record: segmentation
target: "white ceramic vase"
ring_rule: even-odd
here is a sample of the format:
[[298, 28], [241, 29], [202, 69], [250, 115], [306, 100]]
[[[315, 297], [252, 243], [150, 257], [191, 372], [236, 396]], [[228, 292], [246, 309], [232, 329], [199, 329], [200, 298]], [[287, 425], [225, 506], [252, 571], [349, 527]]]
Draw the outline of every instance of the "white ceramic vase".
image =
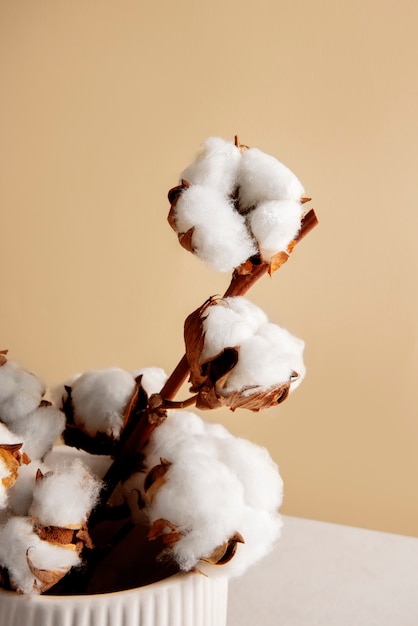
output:
[[135, 589], [105, 594], [72, 596], [23, 595], [8, 591], [0, 590], [0, 626], [226, 626], [228, 580], [222, 577], [209, 578], [197, 573], [187, 574], [180, 573], [161, 581]]

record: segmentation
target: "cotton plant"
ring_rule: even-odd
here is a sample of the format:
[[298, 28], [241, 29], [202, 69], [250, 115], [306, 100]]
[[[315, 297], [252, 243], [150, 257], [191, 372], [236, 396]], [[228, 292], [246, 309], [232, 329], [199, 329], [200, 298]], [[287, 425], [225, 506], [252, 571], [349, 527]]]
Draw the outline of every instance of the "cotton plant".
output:
[[153, 434], [145, 450], [146, 465], [144, 473], [133, 476], [123, 484], [125, 497], [140, 493], [140, 498], [132, 499], [134, 516], [139, 503], [150, 525], [149, 538], [162, 537], [167, 555], [175, 560], [183, 571], [196, 569], [210, 575], [217, 574], [232, 576], [240, 574], [269, 550], [279, 535], [281, 523], [277, 510], [282, 500], [282, 481], [277, 468], [265, 449], [245, 440], [233, 436], [223, 427], [206, 423], [194, 413], [173, 411], [170, 416]]
[[[268, 552], [280, 536], [283, 484], [278, 467], [265, 448], [229, 433], [225, 427], [208, 422], [189, 409], [212, 410], [222, 406], [256, 412], [281, 404], [305, 377], [304, 342], [270, 320], [264, 311], [244, 296], [265, 273], [273, 274], [289, 257], [294, 247], [317, 223], [313, 209], [304, 214], [305, 193], [302, 184], [289, 168], [273, 157], [255, 149], [214, 137], [206, 139], [194, 161], [180, 173], [180, 184], [169, 191], [170, 210], [168, 218], [182, 246], [220, 272], [232, 272], [231, 281], [223, 297], [211, 297], [186, 318], [184, 326], [185, 354], [169, 376], [160, 367], [143, 367], [131, 370], [113, 367], [77, 372], [47, 392], [45, 383], [0, 352], [0, 585], [24, 593], [85, 593], [94, 588], [118, 560], [122, 544], [129, 543], [126, 570], [156, 570], [159, 577], [178, 570], [208, 575], [239, 576]], [[184, 401], [175, 398], [188, 378], [189, 395]], [[152, 558], [138, 543], [139, 534], [147, 546], [155, 546]]]

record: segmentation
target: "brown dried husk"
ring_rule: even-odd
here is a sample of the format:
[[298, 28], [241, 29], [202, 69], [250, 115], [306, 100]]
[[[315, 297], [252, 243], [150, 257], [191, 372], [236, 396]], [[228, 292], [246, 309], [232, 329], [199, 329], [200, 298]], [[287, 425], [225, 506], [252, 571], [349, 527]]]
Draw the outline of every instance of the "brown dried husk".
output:
[[68, 573], [71, 568], [62, 568], [54, 570], [47, 570], [38, 568], [34, 565], [29, 556], [29, 549], [26, 554], [26, 560], [29, 569], [35, 578], [34, 585], [34, 591], [38, 591], [39, 593], [43, 593], [47, 591], [55, 585]]
[[8, 489], [12, 487], [16, 481], [18, 476], [19, 470], [19, 461], [14, 457], [12, 453], [0, 446], [0, 460], [2, 460], [5, 465], [8, 472], [8, 476], [4, 477], [1, 481], [4, 488]]

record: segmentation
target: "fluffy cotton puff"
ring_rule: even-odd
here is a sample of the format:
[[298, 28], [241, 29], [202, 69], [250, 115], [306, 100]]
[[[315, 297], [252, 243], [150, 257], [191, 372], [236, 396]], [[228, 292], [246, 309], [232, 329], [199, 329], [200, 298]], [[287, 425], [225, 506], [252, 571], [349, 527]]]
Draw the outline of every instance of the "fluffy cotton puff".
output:
[[15, 444], [22, 443], [22, 438], [18, 435], [10, 430], [6, 425], [0, 422], [0, 445], [3, 444], [9, 445], [10, 444]]
[[12, 361], [8, 361], [0, 367], [0, 419], [7, 424], [11, 424], [13, 421], [21, 418], [33, 411], [40, 403], [45, 391], [45, 385], [38, 377], [23, 369], [16, 363]]
[[233, 437], [226, 431], [228, 436], [220, 436], [215, 430], [216, 441], [219, 457], [239, 479], [244, 489], [244, 501], [249, 506], [271, 512], [276, 512], [282, 504], [283, 496], [283, 482], [276, 464], [268, 453], [267, 449], [243, 438]]
[[[251, 393], [255, 390], [250, 387], [266, 390], [274, 386], [291, 382], [291, 390], [295, 388], [303, 379], [305, 372], [305, 367], [303, 363], [303, 356], [304, 342], [292, 336], [287, 330], [270, 323], [264, 326], [258, 333], [240, 345], [238, 362], [228, 377], [224, 390], [228, 392], [246, 390]], [[294, 371], [299, 377], [294, 379]]]
[[35, 568], [47, 570], [62, 570], [63, 574], [67, 572], [72, 567], [80, 564], [80, 558], [75, 550], [71, 550], [42, 540], [33, 532], [32, 523], [29, 517], [12, 517], [0, 529], [0, 566], [7, 568], [13, 587], [18, 591], [24, 593], [39, 593], [40, 589], [36, 578], [29, 568], [27, 560], [27, 555]]
[[267, 201], [259, 204], [254, 210], [249, 213], [248, 218], [251, 230], [258, 244], [262, 258], [268, 261], [279, 252], [286, 251], [290, 243], [294, 240], [300, 229], [302, 214], [302, 206], [300, 202], [290, 201]]
[[32, 460], [38, 459], [42, 459], [62, 433], [65, 427], [65, 417], [63, 413], [51, 405], [46, 406], [41, 406], [28, 415], [13, 422], [13, 427], [17, 434], [23, 438], [24, 442], [22, 449]]
[[212, 137], [205, 140], [199, 152], [195, 161], [182, 172], [181, 178], [192, 184], [197, 184], [215, 188], [225, 195], [231, 194], [235, 191], [237, 174], [241, 159], [241, 153], [238, 147], [231, 142], [228, 142], [221, 138]]
[[110, 368], [101, 370], [91, 370], [84, 373], [76, 379], [72, 387], [71, 396], [75, 423], [89, 435], [94, 437], [99, 432], [104, 433], [110, 437], [118, 439], [123, 423], [124, 411], [133, 394], [135, 387], [135, 381], [131, 374], [119, 368]]
[[[282, 499], [282, 482], [277, 466], [269, 456], [267, 450], [249, 442], [232, 436], [223, 426], [207, 424], [196, 415], [187, 412], [173, 411], [169, 418], [153, 433], [146, 450], [149, 467], [159, 462], [160, 456], [171, 462], [160, 486], [148, 504], [146, 512], [151, 522], [161, 518], [169, 520], [183, 533], [179, 541], [172, 544], [172, 553], [182, 569], [187, 570], [195, 566], [202, 570], [232, 576], [241, 574], [249, 566], [268, 552], [279, 535], [281, 520], [276, 510]], [[229, 563], [215, 567], [204, 562], [215, 550], [237, 532], [243, 536], [245, 543], [238, 545], [237, 553]]]
[[202, 325], [204, 333], [204, 346], [201, 357], [202, 362], [219, 354], [225, 347], [236, 347], [253, 335], [263, 324], [267, 323], [268, 319], [265, 313], [258, 307], [245, 298], [241, 297], [230, 297], [219, 300], [216, 305], [209, 306], [204, 312]]
[[269, 323], [261, 327], [258, 334], [272, 344], [277, 351], [278, 359], [280, 362], [280, 371], [285, 372], [285, 363], [293, 375], [290, 388], [290, 392], [296, 389], [304, 379], [306, 373], [306, 369], [303, 358], [305, 343], [303, 340], [293, 335], [286, 329], [272, 323]]
[[200, 258], [219, 271], [231, 271], [257, 252], [257, 248], [248, 231], [244, 217], [236, 211], [232, 202], [216, 189], [200, 185], [193, 185], [183, 191], [175, 206], [175, 217], [176, 231], [181, 234], [185, 233], [193, 228], [192, 242], [193, 252]]
[[44, 526], [54, 526], [79, 528], [84, 525], [97, 502], [101, 487], [101, 481], [92, 476], [80, 461], [76, 460], [71, 463], [43, 476], [40, 480], [36, 481], [30, 515], [37, 518], [38, 522]]
[[280, 161], [256, 148], [251, 148], [243, 152], [238, 176], [240, 209], [245, 211], [261, 202], [271, 200], [283, 200], [300, 201], [304, 193], [304, 188], [294, 173]]
[[156, 367], [145, 367], [147, 368], [142, 368], [132, 371], [131, 373], [134, 379], [142, 375], [141, 382], [142, 386], [148, 395], [152, 394], [157, 393], [161, 390], [168, 378], [166, 372], [162, 368]]
[[217, 463], [211, 455], [205, 454], [205, 447], [195, 446], [191, 440], [184, 448], [181, 455], [169, 468], [165, 483], [157, 492], [148, 511], [150, 522], [160, 519], [166, 519], [175, 525], [182, 536], [172, 547], [172, 553], [180, 568], [187, 571], [194, 567], [201, 558], [209, 555], [235, 533], [242, 504], [242, 485], [223, 463]]

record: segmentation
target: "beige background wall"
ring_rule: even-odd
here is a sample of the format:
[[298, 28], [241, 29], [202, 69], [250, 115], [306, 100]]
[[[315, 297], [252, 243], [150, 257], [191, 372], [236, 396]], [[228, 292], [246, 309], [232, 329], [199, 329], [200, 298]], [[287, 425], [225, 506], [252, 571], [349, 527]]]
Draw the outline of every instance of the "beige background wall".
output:
[[267, 446], [279, 464], [285, 481], [285, 513], [418, 536], [417, 301], [418, 95], [417, 54], [418, 3], [414, 0], [290, 1], [102, 0], [4, 0], [0, 2], [0, 230], [1, 270], [0, 347], [51, 384], [78, 370], [115, 365], [130, 368], [156, 364], [170, 370], [182, 354], [182, 319], [210, 295], [223, 292], [229, 277], [209, 271], [182, 249], [165, 220], [168, 209], [166, 194], [205, 137], [216, 134], [231, 139], [237, 132], [243, 142], [273, 154], [294, 169], [305, 185], [320, 218], [320, 226], [296, 250], [290, 262], [270, 280], [266, 278], [250, 295], [272, 318], [306, 340], [307, 379], [283, 406], [258, 415], [244, 412], [210, 416], [237, 432]]

